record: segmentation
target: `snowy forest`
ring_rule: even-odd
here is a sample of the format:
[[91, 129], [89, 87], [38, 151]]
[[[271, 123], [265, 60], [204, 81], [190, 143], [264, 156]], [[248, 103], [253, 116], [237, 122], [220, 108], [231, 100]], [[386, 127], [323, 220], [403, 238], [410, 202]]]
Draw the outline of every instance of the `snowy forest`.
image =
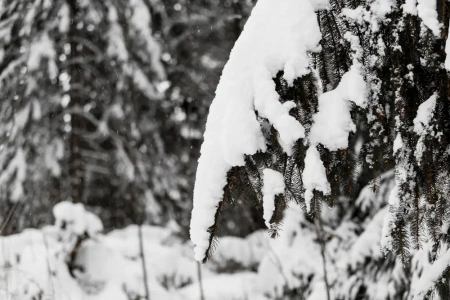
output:
[[0, 300], [450, 300], [450, 3], [446, 0], [0, 0]]

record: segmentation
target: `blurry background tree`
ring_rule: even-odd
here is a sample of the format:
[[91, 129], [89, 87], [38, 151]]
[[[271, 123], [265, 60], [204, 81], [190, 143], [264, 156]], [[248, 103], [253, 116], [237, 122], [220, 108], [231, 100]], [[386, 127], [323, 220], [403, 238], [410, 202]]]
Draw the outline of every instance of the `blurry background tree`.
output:
[[[0, 224], [7, 224], [2, 234], [16, 232], [28, 226], [35, 227], [50, 222], [52, 206], [59, 201], [68, 200], [85, 204], [101, 216], [106, 228], [121, 227], [127, 224], [145, 222], [159, 225], [175, 217], [182, 228], [187, 228], [190, 216], [192, 185], [207, 111], [223, 67], [255, 1], [175, 1], [143, 0], [123, 1], [39, 0], [32, 3], [24, 0], [9, 0], [1, 3], [0, 18], [0, 95], [1, 99], [0, 156]], [[249, 205], [246, 210], [258, 224], [248, 229], [258, 228], [262, 224], [260, 215]], [[235, 227], [232, 221], [226, 226], [232, 234], [247, 234], [249, 230]]]
[[166, 73], [160, 58], [160, 44], [151, 31], [152, 5], [143, 1], [44, 1], [5, 1], [1, 13], [1, 105], [2, 113], [1, 190], [2, 222], [11, 211], [16, 210], [13, 221], [8, 224], [6, 232], [16, 231], [26, 226], [36, 226], [48, 221], [53, 204], [66, 199], [95, 207], [109, 227], [139, 222], [144, 218], [149, 222], [158, 223], [174, 214], [185, 206], [178, 191], [182, 189], [183, 184], [177, 176], [177, 157], [166, 145], [165, 136], [173, 136], [173, 129], [166, 117], [169, 113], [170, 105], [166, 105], [163, 92], [167, 88]]

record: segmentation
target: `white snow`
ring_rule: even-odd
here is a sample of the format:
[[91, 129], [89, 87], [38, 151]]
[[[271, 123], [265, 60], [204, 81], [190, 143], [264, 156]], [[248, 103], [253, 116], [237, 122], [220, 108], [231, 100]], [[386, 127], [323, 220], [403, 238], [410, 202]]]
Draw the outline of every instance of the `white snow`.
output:
[[[393, 244], [392, 246], [393, 241], [391, 233], [393, 229], [394, 224], [393, 223], [393, 217], [391, 211], [387, 211], [385, 216], [383, 225], [382, 229], [381, 242], [381, 247], [383, 252], [392, 251]], [[396, 184], [390, 192], [388, 202], [390, 207], [397, 209], [400, 207], [400, 200], [398, 195], [399, 193], [399, 189], [398, 187], [402, 180], [401, 176], [397, 175], [395, 179]]]
[[365, 231], [360, 235], [353, 245], [351, 249], [349, 263], [355, 267], [359, 263], [363, 263], [366, 257], [370, 257], [375, 259], [382, 257], [382, 253], [380, 247], [380, 238], [382, 235], [383, 224], [386, 214], [388, 214], [388, 207], [386, 206], [380, 210], [376, 213], [371, 221], [367, 226]]
[[207, 230], [214, 222], [214, 215], [218, 204], [221, 200], [228, 170], [232, 167], [244, 164], [244, 154], [253, 154], [267, 147], [254, 111], [255, 107], [260, 116], [268, 118], [269, 122], [279, 131], [281, 144], [288, 154], [297, 139], [304, 137], [304, 129], [288, 112], [291, 104], [284, 106], [278, 101], [279, 97], [275, 91], [272, 79], [280, 70], [284, 70], [284, 77], [290, 84], [297, 77], [310, 73], [308, 51], [318, 51], [321, 34], [314, 9], [318, 2], [314, 1], [314, 6], [308, 1], [286, 0], [282, 1], [260, 0], [256, 5], [242, 33], [230, 54], [230, 58], [223, 71], [208, 117], [196, 178], [190, 235], [195, 245], [195, 256], [197, 260], [202, 260], [209, 243]]
[[417, 15], [417, 0], [406, 0], [404, 4], [402, 6], [403, 12], [406, 14]]
[[330, 185], [327, 179], [325, 168], [316, 147], [319, 143], [332, 151], [348, 148], [348, 144], [349, 132], [356, 132], [356, 127], [352, 120], [350, 112], [351, 108], [351, 101], [361, 107], [365, 107], [367, 100], [367, 92], [366, 83], [362, 75], [362, 65], [357, 61], [362, 54], [356, 46], [355, 36], [346, 35], [346, 38], [351, 42], [353, 53], [353, 65], [349, 71], [345, 73], [336, 89], [319, 95], [318, 111], [313, 117], [314, 122], [309, 133], [308, 138], [310, 142], [310, 146], [305, 157], [305, 168], [302, 175], [305, 192], [305, 198], [307, 210], [311, 210], [310, 206], [313, 195], [313, 190], [321, 191], [325, 195], [329, 194], [330, 190]]
[[118, 16], [117, 9], [112, 5], [108, 7], [108, 21], [110, 24], [108, 32], [107, 31], [108, 41], [107, 54], [112, 57], [116, 57], [119, 61], [128, 61], [129, 56], [128, 51], [126, 47], [123, 35], [122, 27], [118, 23]]
[[[358, 36], [349, 31], [344, 34], [344, 39], [350, 43], [350, 45], [352, 53], [352, 60], [354, 65], [352, 67], [350, 71], [360, 73], [360, 69], [362, 68], [362, 65], [358, 62], [362, 60], [362, 59], [364, 52], [360, 42], [360, 40]], [[365, 86], [364, 85], [360, 87], [353, 87], [356, 89], [361, 89]], [[366, 100], [362, 99], [361, 105], [365, 104]], [[346, 76], [345, 74], [344, 77]]]
[[321, 10], [328, 9], [329, 7], [329, 0], [310, 0], [311, 3], [316, 11]]
[[450, 249], [447, 249], [445, 253], [442, 255], [432, 264], [428, 266], [424, 269], [422, 274], [417, 284], [413, 287], [414, 293], [414, 299], [423, 299], [426, 294], [430, 289], [434, 288], [436, 281], [441, 277], [444, 272], [450, 265]]
[[59, 162], [59, 160], [63, 158], [64, 154], [64, 145], [62, 140], [58, 139], [56, 139], [46, 147], [44, 159], [45, 165], [50, 171], [52, 175], [56, 177], [60, 176], [60, 175], [62, 171], [61, 166]]
[[34, 100], [33, 102], [32, 100], [32, 119], [36, 121], [41, 119], [42, 115], [42, 109], [40, 104], [38, 100]]
[[445, 68], [450, 71], [450, 39], [448, 35], [446, 42], [445, 50], [446, 54], [445, 64]]
[[343, 8], [341, 14], [345, 17], [356, 22], [358, 24], [362, 25], [365, 18], [366, 12], [366, 11], [362, 6], [358, 6], [354, 9], [347, 8]]
[[360, 208], [363, 213], [368, 213], [372, 211], [379, 211], [385, 204], [388, 199], [390, 193], [395, 184], [393, 179], [394, 175], [394, 171], [390, 170], [380, 175], [380, 182], [379, 189], [378, 193], [374, 193], [373, 189], [370, 185], [363, 188], [360, 193], [356, 201], [356, 205]]
[[416, 146], [415, 153], [416, 158], [419, 164], [421, 163], [422, 157], [426, 147], [424, 141], [426, 136], [430, 134], [434, 134], [433, 130], [433, 126], [430, 124], [433, 118], [436, 105], [437, 97], [437, 93], [434, 93], [431, 97], [421, 104], [418, 109], [416, 118], [413, 120], [414, 126], [414, 132], [420, 136]]
[[[213, 300], [243, 299], [248, 299], [247, 297], [251, 294], [253, 281], [257, 274], [250, 272], [243, 272], [236, 274], [224, 274], [208, 278], [203, 281], [204, 299]], [[200, 288], [196, 285], [190, 285], [180, 291], [181, 299], [190, 300], [195, 300], [202, 299], [200, 296]]]
[[326, 171], [316, 146], [312, 145], [308, 148], [305, 159], [305, 167], [302, 174], [302, 178], [305, 190], [305, 196], [304, 194], [305, 202], [307, 207], [307, 211], [311, 211], [311, 202], [313, 195], [313, 190], [321, 191], [325, 195], [329, 194], [331, 190], [330, 185], [327, 179], [326, 175]]
[[94, 214], [85, 210], [84, 206], [80, 203], [72, 203], [67, 201], [63, 201], [54, 206], [53, 211], [55, 219], [55, 226], [65, 232], [79, 236], [83, 235], [85, 233], [89, 234], [89, 236], [93, 237], [100, 233], [103, 229], [102, 223], [98, 217]]
[[61, 8], [58, 13], [58, 17], [59, 21], [58, 28], [61, 33], [65, 33], [69, 31], [70, 23], [71, 22], [70, 15], [70, 9], [68, 5], [68, 4], [65, 3], [61, 5]]
[[213, 255], [208, 263], [213, 270], [224, 269], [230, 264], [237, 264], [247, 269], [251, 269], [252, 267], [257, 266], [266, 254], [270, 241], [270, 239], [265, 230], [260, 230], [251, 234], [244, 239], [230, 236], [222, 237], [218, 246]]
[[386, 17], [385, 16], [385, 15], [391, 12], [393, 7], [395, 5], [393, 0], [375, 0], [370, 6], [370, 10], [376, 15], [380, 18]]
[[42, 58], [44, 57], [48, 59], [48, 67], [49, 77], [52, 79], [57, 77], [58, 73], [58, 69], [55, 61], [56, 57], [56, 52], [54, 48], [53, 43], [49, 36], [47, 32], [41, 33], [41, 35], [34, 39], [29, 48], [29, 52], [27, 65], [29, 71], [34, 71], [39, 69]]
[[133, 81], [136, 86], [142, 91], [144, 95], [148, 97], [148, 99], [158, 99], [159, 97], [158, 93], [155, 88], [155, 87], [152, 83], [140, 68], [134, 66], [133, 71]]
[[417, 115], [413, 122], [414, 122], [414, 132], [415, 132], [419, 135], [421, 135], [425, 133], [430, 127], [430, 123], [433, 117], [437, 99], [437, 94], [435, 93], [418, 107]]
[[424, 0], [417, 0], [417, 7], [418, 15], [422, 20], [423, 23], [432, 31], [435, 36], [440, 37], [441, 25], [438, 20], [438, 16], [437, 12], [436, 1]]
[[11, 131], [11, 137], [15, 137], [17, 133], [21, 131], [28, 123], [30, 118], [31, 105], [27, 103], [22, 109], [18, 110], [17, 111], [14, 116], [14, 122], [13, 127]]
[[[89, 239], [83, 242], [77, 250], [75, 260], [76, 264], [83, 267], [83, 271], [75, 271], [75, 279], [69, 274], [66, 262], [66, 256], [73, 248], [66, 248], [66, 240], [59, 239], [61, 228], [54, 226], [49, 226], [39, 230], [30, 229], [19, 234], [0, 238], [0, 265], [2, 269], [0, 280], [0, 289], [13, 296], [12, 299], [30, 300], [35, 299], [74, 300], [84, 299], [89, 300], [122, 300], [142, 298], [144, 294], [142, 267], [138, 237], [137, 226], [130, 226], [123, 230], [115, 231], [105, 236], [98, 236], [94, 239]], [[196, 286], [196, 266], [195, 262], [184, 257], [184, 246], [176, 242], [177, 247], [166, 246], [162, 244], [168, 242], [170, 234], [167, 229], [144, 226], [142, 230], [148, 275], [148, 283], [151, 297], [157, 299], [179, 299], [177, 294], [172, 293], [172, 289], [188, 284]], [[60, 207], [56, 210], [63, 211], [70, 208], [64, 204], [65, 208]], [[210, 272], [203, 270], [203, 275], [208, 278]]]
[[[119, 60], [123, 64], [124, 72], [132, 76], [134, 84], [140, 89], [147, 98], [152, 99], [159, 99], [160, 95], [156, 90], [155, 86], [139, 66], [130, 61], [130, 54], [127, 48], [123, 31], [118, 19], [118, 10], [112, 5], [108, 7], [108, 21], [110, 24], [107, 34], [108, 38], [108, 43], [107, 54]], [[166, 76], [164, 69], [160, 60], [161, 55], [161, 51], [152, 34], [150, 27], [150, 16], [148, 10], [143, 2], [139, 0], [132, 0], [130, 3], [133, 9], [133, 13], [131, 16], [131, 23], [140, 40], [144, 43], [150, 56], [149, 60], [158, 77], [158, 80], [164, 80]]]
[[400, 200], [398, 196], [399, 190], [398, 186], [396, 184], [392, 190], [389, 197], [389, 205], [395, 208], [399, 208], [400, 204]]
[[284, 194], [285, 185], [284, 180], [283, 174], [277, 171], [270, 169], [263, 169], [263, 206], [264, 212], [263, 216], [267, 227], [270, 228], [270, 221], [272, 217], [275, 210], [275, 196], [279, 194]]
[[275, 89], [275, 82], [273, 81], [269, 71], [261, 69], [255, 76], [254, 85], [255, 107], [258, 111], [261, 117], [269, 119], [280, 134], [280, 142], [286, 153], [291, 154], [293, 143], [300, 138], [304, 138], [305, 134], [303, 126], [291, 116], [289, 114], [289, 110], [295, 107], [295, 103], [289, 101], [282, 104], [279, 101], [279, 96]]
[[395, 155], [399, 149], [400, 149], [404, 146], [402, 138], [400, 133], [397, 133], [396, 137], [393, 144], [393, 154]]
[[[75, 278], [68, 272], [67, 259], [73, 248], [65, 247], [66, 241], [59, 239], [62, 233], [60, 226], [47, 226], [40, 230], [28, 229], [19, 234], [0, 237], [0, 264], [1, 268], [0, 285], [0, 299], [25, 300], [40, 299], [69, 300], [121, 300], [145, 298], [139, 231], [141, 227], [144, 254], [151, 299], [200, 300], [200, 287], [197, 270], [201, 268], [203, 290], [205, 299], [218, 300], [262, 300], [283, 298], [285, 290], [307, 289], [307, 299], [326, 299], [324, 283], [324, 276], [320, 245], [317, 238], [317, 229], [298, 205], [293, 204], [285, 213], [283, 228], [278, 239], [270, 239], [264, 230], [254, 232], [245, 238], [231, 237], [222, 238], [216, 253], [208, 264], [200, 265], [193, 260], [191, 243], [185, 244], [171, 229], [153, 226], [131, 226], [87, 239], [76, 250], [75, 264], [84, 269], [75, 271]], [[367, 186], [358, 198], [371, 197], [373, 203], [366, 212], [369, 216], [360, 224], [348, 217], [353, 213], [350, 209], [337, 228], [331, 225], [339, 218], [333, 209], [323, 211], [323, 232], [327, 238], [325, 249], [327, 256], [327, 273], [332, 299], [354, 299], [361, 286], [367, 286], [366, 295], [371, 299], [397, 299], [399, 287], [405, 283], [411, 284], [415, 299], [420, 299], [439, 277], [450, 261], [450, 256], [445, 245], [437, 251], [438, 260], [430, 267], [429, 254], [432, 248], [430, 243], [425, 243], [423, 249], [411, 251], [411, 264], [404, 265], [393, 259], [383, 272], [379, 272], [379, 265], [385, 259], [380, 249], [380, 240], [384, 215], [389, 214], [386, 204], [388, 192], [393, 183], [391, 171], [383, 175], [380, 181], [380, 193], [368, 195], [371, 187]], [[83, 210], [63, 203], [57, 210], [57, 215], [65, 215], [72, 211], [76, 214]], [[359, 199], [355, 202], [361, 204], [369, 200]]]
[[161, 56], [161, 50], [159, 45], [156, 41], [152, 33], [151, 28], [151, 16], [148, 8], [144, 1], [140, 0], [130, 0], [130, 5], [133, 11], [132, 15], [130, 19], [131, 23], [134, 27], [140, 34], [141, 41], [145, 42], [147, 50], [147, 53], [151, 54], [151, 59], [152, 68], [161, 80], [166, 78], [165, 70], [160, 58]]
[[[283, 299], [283, 288], [295, 289], [305, 285], [309, 276], [311, 276], [313, 283], [319, 283], [323, 282], [322, 277], [323, 272], [320, 260], [320, 250], [319, 245], [313, 241], [316, 238], [315, 231], [310, 229], [307, 225], [309, 223], [305, 219], [305, 214], [298, 205], [294, 205], [285, 211], [285, 216], [283, 220], [283, 228], [279, 238], [275, 240], [271, 238], [267, 253], [262, 260], [259, 266], [257, 276], [254, 285], [254, 290], [265, 296], [260, 299]], [[247, 299], [259, 299], [259, 298], [248, 297]]]
[[361, 65], [355, 63], [351, 68], [342, 78], [337, 88], [319, 96], [318, 112], [313, 117], [314, 123], [311, 128], [308, 138], [313, 145], [320, 143], [330, 150], [335, 151], [339, 149], [344, 149], [348, 147], [348, 137], [350, 132], [354, 132], [356, 129], [350, 114], [351, 105], [350, 101], [361, 107], [366, 107], [366, 84], [361, 74]]
[[24, 196], [24, 188], [23, 184], [26, 179], [27, 171], [27, 166], [25, 154], [24, 150], [22, 148], [18, 148], [14, 156], [4, 170], [0, 174], [0, 186], [4, 187], [3, 186], [8, 183], [15, 174], [14, 180], [9, 184], [10, 198], [13, 202], [18, 201]]
[[393, 247], [392, 242], [393, 244], [393, 238], [392, 240], [391, 232], [393, 228], [392, 219], [390, 212], [387, 212], [384, 219], [383, 223], [381, 241], [381, 247], [384, 253], [391, 251], [392, 251]]
[[380, 25], [384, 20], [387, 14], [389, 14], [396, 5], [394, 0], [373, 0], [368, 11], [363, 5], [358, 5], [355, 9], [345, 8], [342, 9], [342, 15], [347, 18], [352, 20], [361, 26], [365, 22], [370, 23], [370, 28], [372, 32], [376, 32], [380, 30]]

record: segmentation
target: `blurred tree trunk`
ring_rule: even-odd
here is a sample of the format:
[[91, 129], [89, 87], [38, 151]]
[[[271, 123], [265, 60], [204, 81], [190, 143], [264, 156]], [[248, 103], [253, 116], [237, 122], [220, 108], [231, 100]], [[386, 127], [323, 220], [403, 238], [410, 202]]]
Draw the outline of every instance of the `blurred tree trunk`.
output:
[[[71, 114], [69, 136], [69, 171], [71, 191], [70, 193], [71, 199], [74, 203], [83, 202], [83, 192], [84, 188], [83, 169], [81, 150], [81, 139], [80, 135], [83, 128], [83, 122], [82, 117], [76, 114]], [[75, 59], [81, 55], [81, 48], [78, 39], [79, 35], [79, 31], [77, 28], [77, 19], [79, 19], [80, 11], [76, 0], [67, 0], [70, 8], [71, 18], [70, 27], [67, 38], [70, 42], [70, 52], [68, 56], [68, 62], [72, 61], [76, 63], [69, 64], [67, 71], [70, 78], [70, 89], [68, 92], [70, 99], [69, 108], [75, 108], [81, 106], [82, 101], [80, 93], [76, 91], [78, 84], [81, 88], [81, 81], [82, 71], [80, 66]]]

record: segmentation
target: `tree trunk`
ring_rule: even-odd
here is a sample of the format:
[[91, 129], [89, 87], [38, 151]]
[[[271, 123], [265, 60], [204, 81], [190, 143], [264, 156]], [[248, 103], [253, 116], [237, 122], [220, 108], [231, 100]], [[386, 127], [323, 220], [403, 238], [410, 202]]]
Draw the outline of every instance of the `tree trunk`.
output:
[[[83, 202], [84, 178], [81, 150], [81, 141], [80, 134], [83, 128], [83, 121], [80, 116], [76, 114], [72, 114], [69, 124], [70, 124], [69, 139], [69, 161], [68, 159], [71, 191], [70, 194], [72, 202], [76, 203]], [[79, 43], [76, 39], [79, 35], [77, 27], [77, 19], [79, 19], [80, 10], [77, 4], [77, 0], [67, 0], [71, 13], [71, 22], [68, 34], [68, 38], [70, 41], [70, 52], [68, 56], [68, 60], [71, 60], [81, 55], [81, 50], [79, 47]], [[69, 108], [81, 107], [82, 100], [80, 94], [73, 89], [73, 86], [79, 84], [81, 85], [82, 71], [78, 63], [74, 63], [69, 66], [67, 71], [70, 78], [70, 84], [71, 88], [68, 92], [70, 99]]]

